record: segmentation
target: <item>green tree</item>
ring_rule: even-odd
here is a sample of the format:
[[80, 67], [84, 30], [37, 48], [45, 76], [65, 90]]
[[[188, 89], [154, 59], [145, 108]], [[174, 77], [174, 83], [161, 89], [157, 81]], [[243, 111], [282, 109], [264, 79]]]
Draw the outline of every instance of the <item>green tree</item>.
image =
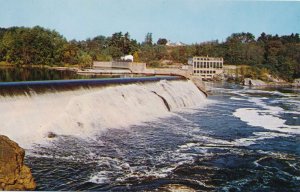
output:
[[18, 64], [55, 64], [60, 62], [60, 56], [61, 50], [65, 43], [67, 43], [65, 39], [55, 31], [51, 31], [38, 26], [32, 28], [18, 27], [8, 28], [0, 40], [0, 43], [2, 55], [2, 59], [8, 62]]
[[79, 48], [74, 41], [66, 44], [65, 44], [62, 50], [62, 60], [64, 63], [73, 64], [78, 64], [79, 62], [79, 56], [80, 50]]
[[150, 45], [150, 47], [153, 43], [152, 40], [153, 42], [152, 37], [152, 33], [147, 33], [145, 37], [145, 39], [143, 43], [145, 45]]
[[134, 58], [135, 63], [136, 62], [140, 62], [139, 52], [138, 54], [137, 50], [136, 52], [134, 52], [133, 56]]
[[157, 42], [158, 45], [166, 45], [168, 41], [166, 40], [168, 39], [163, 38], [159, 38]]
[[79, 63], [81, 68], [91, 67], [92, 65], [93, 60], [92, 57], [85, 52], [81, 52], [79, 56]]

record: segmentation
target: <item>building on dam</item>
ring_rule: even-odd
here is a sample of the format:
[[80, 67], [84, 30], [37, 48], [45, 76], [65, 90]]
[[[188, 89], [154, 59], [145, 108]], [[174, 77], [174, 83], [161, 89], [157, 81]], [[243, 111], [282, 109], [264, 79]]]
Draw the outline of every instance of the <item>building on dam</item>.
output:
[[223, 74], [223, 58], [210, 57], [196, 56], [192, 58], [189, 58], [188, 63], [188, 64], [192, 66], [192, 75], [195, 76], [199, 76], [204, 79], [211, 79], [215, 77], [219, 76]]

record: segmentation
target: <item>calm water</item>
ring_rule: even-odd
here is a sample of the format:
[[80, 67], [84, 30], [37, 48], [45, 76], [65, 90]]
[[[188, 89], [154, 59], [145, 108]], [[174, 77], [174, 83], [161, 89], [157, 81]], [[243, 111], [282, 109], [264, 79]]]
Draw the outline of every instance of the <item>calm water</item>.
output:
[[33, 150], [27, 151], [26, 162], [31, 168], [38, 185], [37, 190], [83, 190], [142, 191], [165, 190], [178, 186], [201, 191], [300, 191], [300, 94], [298, 89], [275, 89], [269, 90], [249, 89], [233, 85], [214, 85], [211, 91], [210, 102], [204, 107], [175, 112], [172, 116], [125, 129], [113, 129], [97, 134], [93, 138], [85, 139], [60, 135], [48, 145], [36, 145]]
[[51, 80], [59, 80], [80, 79], [100, 78], [117, 77], [124, 77], [124, 75], [93, 75], [89, 76], [85, 75], [79, 75], [75, 72], [71, 70], [60, 70], [47, 68], [39, 67], [15, 67], [11, 66], [7, 67], [1, 67], [0, 65], [0, 82], [7, 82], [26, 81], [30, 81]]
[[81, 76], [77, 75], [74, 71], [64, 70], [56, 70], [47, 68], [27, 67], [0, 67], [0, 82], [24, 81], [48, 80], [69, 79], [73, 79], [84, 78]]

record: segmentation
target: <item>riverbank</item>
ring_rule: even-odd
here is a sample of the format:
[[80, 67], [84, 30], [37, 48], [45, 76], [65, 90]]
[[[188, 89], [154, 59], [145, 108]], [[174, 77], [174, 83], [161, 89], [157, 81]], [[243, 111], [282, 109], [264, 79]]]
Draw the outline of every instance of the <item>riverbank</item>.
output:
[[291, 83], [292, 82], [279, 81], [281, 82], [267, 82], [257, 79], [246, 78], [240, 83], [245, 86], [263, 87], [300, 87], [300, 81], [297, 79], [295, 79], [295, 81]]

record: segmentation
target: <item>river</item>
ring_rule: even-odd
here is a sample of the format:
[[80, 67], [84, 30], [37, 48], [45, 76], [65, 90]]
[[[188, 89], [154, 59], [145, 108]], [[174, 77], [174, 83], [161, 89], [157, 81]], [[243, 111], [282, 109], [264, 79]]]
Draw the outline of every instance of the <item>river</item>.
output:
[[[26, 162], [31, 168], [38, 186], [37, 190], [72, 190], [123, 191], [165, 191], [175, 189], [203, 191], [300, 191], [300, 89], [284, 88], [260, 89], [249, 88], [231, 84], [209, 84], [210, 96], [206, 99], [195, 92], [196, 88], [188, 82], [176, 81], [172, 83], [163, 81], [157, 83], [128, 85], [110, 88], [109, 91], [92, 89], [62, 94], [58, 93], [52, 103], [56, 103], [57, 107], [47, 110], [40, 106], [45, 104], [43, 99], [33, 98], [34, 102], [22, 101], [22, 106], [36, 108], [42, 113], [61, 113], [65, 110], [70, 115], [59, 118], [47, 128], [56, 126], [61, 128], [55, 129], [56, 137], [47, 139], [47, 143], [37, 142], [27, 149]], [[148, 98], [149, 92], [155, 89], [156, 93], [165, 97], [171, 108], [170, 112], [160, 99], [153, 94]], [[103, 117], [99, 123], [97, 117], [89, 115], [102, 111], [110, 115]], [[34, 126], [38, 125], [40, 116], [31, 120]], [[96, 102], [90, 102], [94, 97], [101, 98]], [[44, 99], [48, 99], [52, 95], [43, 94]], [[58, 108], [65, 103], [69, 103], [68, 107]], [[86, 130], [89, 130], [87, 136], [82, 136]], [[49, 123], [46, 118], [42, 117], [43, 122]], [[107, 117], [113, 122], [104, 122]], [[92, 131], [86, 124], [92, 124]], [[187, 98], [188, 94], [192, 95], [193, 99]], [[89, 93], [82, 97], [82, 92]], [[165, 89], [158, 90], [159, 85]], [[33, 129], [30, 134], [36, 134]], [[76, 111], [83, 111], [79, 115]], [[101, 110], [96, 109], [101, 106]]]

